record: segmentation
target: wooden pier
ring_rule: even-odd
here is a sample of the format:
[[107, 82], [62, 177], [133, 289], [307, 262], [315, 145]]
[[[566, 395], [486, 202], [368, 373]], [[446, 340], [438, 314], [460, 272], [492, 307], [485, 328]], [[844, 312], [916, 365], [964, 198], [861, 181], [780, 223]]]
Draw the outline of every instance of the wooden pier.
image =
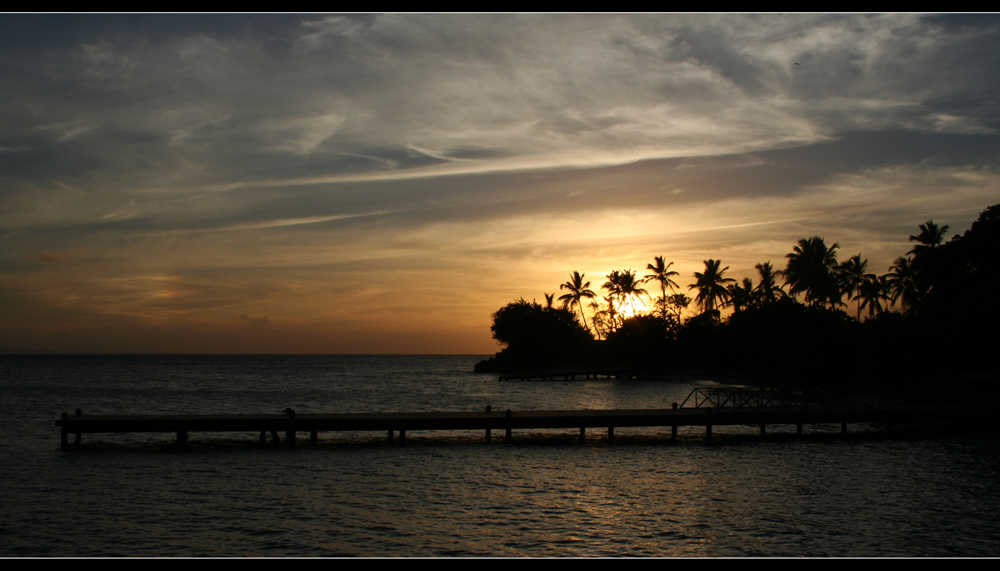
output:
[[382, 431], [392, 443], [397, 432], [400, 444], [405, 441], [407, 431], [463, 430], [484, 431], [486, 440], [491, 440], [493, 430], [503, 431], [505, 442], [511, 443], [514, 430], [551, 429], [575, 429], [583, 439], [588, 428], [606, 429], [608, 440], [613, 441], [615, 427], [657, 427], [670, 430], [670, 439], [676, 439], [678, 427], [704, 427], [706, 438], [711, 438], [713, 426], [748, 425], [758, 427], [761, 435], [766, 434], [766, 425], [795, 425], [797, 434], [802, 434], [804, 426], [812, 424], [840, 424], [843, 433], [852, 423], [884, 423], [888, 426], [905, 423], [990, 421], [1000, 417], [1000, 405], [972, 403], [962, 405], [880, 404], [823, 404], [783, 403], [733, 398], [734, 391], [712, 393], [697, 389], [683, 404], [670, 409], [516, 411], [355, 413], [331, 414], [298, 414], [287, 408], [284, 414], [184, 415], [85, 415], [78, 409], [74, 415], [64, 413], [55, 425], [61, 428], [61, 443], [64, 448], [69, 446], [69, 435], [73, 434], [78, 445], [83, 433], [175, 433], [178, 444], [184, 445], [190, 432], [254, 432], [264, 442], [269, 434], [276, 443], [284, 432], [286, 442], [294, 444], [298, 433], [308, 433], [311, 442], [316, 444], [319, 432]]

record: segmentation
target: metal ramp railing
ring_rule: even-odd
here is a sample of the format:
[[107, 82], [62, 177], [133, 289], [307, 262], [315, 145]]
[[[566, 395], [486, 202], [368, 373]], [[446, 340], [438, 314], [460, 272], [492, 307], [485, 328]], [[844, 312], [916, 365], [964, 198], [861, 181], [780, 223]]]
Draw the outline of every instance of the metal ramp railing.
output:
[[763, 409], [786, 411], [845, 409], [851, 411], [885, 409], [893, 410], [916, 406], [938, 408], [944, 404], [936, 396], [917, 391], [901, 392], [844, 390], [832, 389], [780, 389], [733, 387], [720, 387], [718, 388], [697, 388], [691, 391], [679, 408], [713, 408], [750, 409], [756, 411]]

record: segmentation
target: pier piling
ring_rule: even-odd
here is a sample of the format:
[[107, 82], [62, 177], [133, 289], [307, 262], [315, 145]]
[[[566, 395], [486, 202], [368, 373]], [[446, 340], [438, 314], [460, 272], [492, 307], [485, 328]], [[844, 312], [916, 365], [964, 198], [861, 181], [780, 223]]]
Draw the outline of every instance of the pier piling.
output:
[[61, 434], [61, 448], [65, 450], [68, 448], [68, 432], [67, 428], [68, 422], [68, 413], [63, 412], [61, 416], [62, 421]]
[[[491, 428], [486, 428], [485, 430], [485, 434], [486, 442], [489, 443], [491, 442]], [[485, 409], [487, 413], [491, 413], [492, 411], [492, 406], [487, 404], [486, 409]]]
[[286, 431], [286, 441], [289, 446], [294, 446], [296, 438], [295, 424], [294, 420], [296, 415], [294, 410], [290, 408], [286, 408], [284, 412], [287, 416], [291, 422], [289, 427]]

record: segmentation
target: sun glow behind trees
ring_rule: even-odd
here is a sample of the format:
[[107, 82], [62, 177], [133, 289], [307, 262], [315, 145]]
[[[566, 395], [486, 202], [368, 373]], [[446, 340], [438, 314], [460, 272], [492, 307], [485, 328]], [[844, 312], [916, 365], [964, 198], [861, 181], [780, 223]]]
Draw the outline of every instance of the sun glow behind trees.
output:
[[[828, 245], [824, 237], [801, 238], [788, 256], [782, 286], [773, 282], [778, 273], [767, 261], [756, 266], [760, 283], [724, 277], [728, 270], [719, 259], [704, 260], [704, 271], [692, 275], [701, 313], [682, 321], [663, 309], [669, 304], [646, 304], [654, 310], [626, 318], [624, 314], [634, 295], [641, 296], [632, 269], [611, 270], [602, 288], [607, 305], [595, 305], [592, 320], [598, 338], [588, 337], [579, 319], [567, 309], [546, 308], [520, 300], [494, 313], [494, 330], [520, 332], [497, 340], [509, 345], [494, 357], [476, 365], [477, 372], [527, 371], [547, 369], [626, 366], [655, 374], [694, 368], [734, 373], [773, 383], [777, 375], [795, 384], [834, 383], [841, 385], [874, 383], [895, 389], [927, 382], [939, 387], [942, 378], [995, 378], [996, 321], [1000, 320], [1000, 305], [993, 299], [970, 296], [968, 292], [991, 291], [1000, 280], [995, 260], [1000, 244], [1000, 204], [987, 207], [969, 230], [944, 243], [932, 219], [920, 225], [924, 235], [913, 238], [921, 246], [908, 252], [912, 259], [900, 256], [888, 274], [869, 274], [867, 261], [860, 253], [838, 264], [836, 244]], [[864, 348], [854, 355], [852, 374], [846, 379], [841, 372], [823, 365], [836, 347]], [[537, 314], [536, 325], [526, 326], [506, 316], [524, 310]], [[898, 355], [921, 346], [921, 358], [900, 361]], [[845, 313], [844, 296], [860, 303], [857, 314]], [[888, 310], [908, 291], [911, 298], [901, 311]], [[733, 313], [723, 320], [719, 308], [730, 305]], [[532, 333], [538, 328], [551, 331], [551, 338]], [[656, 268], [666, 267], [659, 256]]]
[[626, 319], [639, 315], [646, 315], [650, 310], [645, 300], [641, 298], [637, 298], [627, 303], [622, 302], [617, 304], [617, 313]]
[[[776, 270], [769, 261], [756, 264], [756, 286], [753, 278], [745, 277], [741, 282], [727, 275], [730, 266], [722, 267], [722, 260], [705, 259], [703, 271], [693, 273], [687, 289], [697, 296], [693, 299], [674, 291], [680, 288], [674, 277], [683, 281], [678, 271], [669, 270], [675, 264], [658, 255], [647, 265], [644, 277], [631, 268], [609, 270], [602, 286], [603, 296], [591, 290], [578, 270], [560, 288], [571, 291], [560, 298], [563, 308], [575, 308], [579, 317], [589, 330], [600, 340], [624, 327], [627, 321], [637, 317], [649, 316], [683, 325], [686, 311], [693, 303], [700, 311], [687, 312], [687, 317], [701, 315], [720, 320], [724, 309], [737, 313], [748, 308], [771, 304], [783, 299], [800, 300], [809, 306], [828, 307], [832, 310], [847, 308], [852, 301], [856, 310], [854, 320], [873, 319], [883, 312], [910, 310], [926, 293], [926, 284], [922, 287], [916, 273], [934, 257], [936, 249], [942, 246], [948, 225], [940, 226], [931, 219], [919, 225], [920, 234], [908, 236], [916, 245], [903, 256], [899, 256], [884, 274], [869, 273], [869, 260], [857, 254], [838, 264], [839, 243], [828, 245], [823, 237], [801, 238], [786, 256], [787, 263], [784, 269]], [[642, 285], [659, 284], [661, 294], [654, 298]], [[997, 207], [991, 207], [989, 217]]]

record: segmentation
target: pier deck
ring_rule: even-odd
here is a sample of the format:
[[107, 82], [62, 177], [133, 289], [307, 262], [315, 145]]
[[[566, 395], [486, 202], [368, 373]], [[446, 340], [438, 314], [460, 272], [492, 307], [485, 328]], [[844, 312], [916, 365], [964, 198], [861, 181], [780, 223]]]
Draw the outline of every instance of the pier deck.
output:
[[671, 438], [676, 438], [678, 426], [703, 426], [709, 439], [714, 425], [755, 425], [764, 435], [766, 425], [796, 425], [799, 434], [807, 424], [841, 424], [844, 433], [849, 423], [892, 423], [989, 420], [999, 418], [1000, 406], [980, 405], [874, 405], [859, 407], [838, 405], [760, 406], [702, 406], [667, 409], [520, 411], [300, 414], [287, 409], [285, 414], [175, 415], [86, 415], [79, 411], [74, 415], [64, 414], [55, 424], [62, 429], [62, 446], [68, 446], [68, 434], [75, 434], [78, 444], [83, 433], [124, 433], [135, 432], [176, 433], [178, 442], [185, 443], [190, 432], [259, 432], [262, 442], [269, 432], [275, 441], [283, 431], [288, 442], [294, 442], [298, 432], [308, 433], [314, 443], [319, 432], [360, 431], [384, 431], [391, 442], [396, 431], [403, 441], [406, 431], [449, 430], [484, 430], [489, 440], [492, 430], [504, 430], [506, 440], [510, 443], [513, 430], [547, 429], [579, 429], [582, 437], [587, 428], [607, 428], [609, 440], [613, 440], [615, 427], [671, 427]]

